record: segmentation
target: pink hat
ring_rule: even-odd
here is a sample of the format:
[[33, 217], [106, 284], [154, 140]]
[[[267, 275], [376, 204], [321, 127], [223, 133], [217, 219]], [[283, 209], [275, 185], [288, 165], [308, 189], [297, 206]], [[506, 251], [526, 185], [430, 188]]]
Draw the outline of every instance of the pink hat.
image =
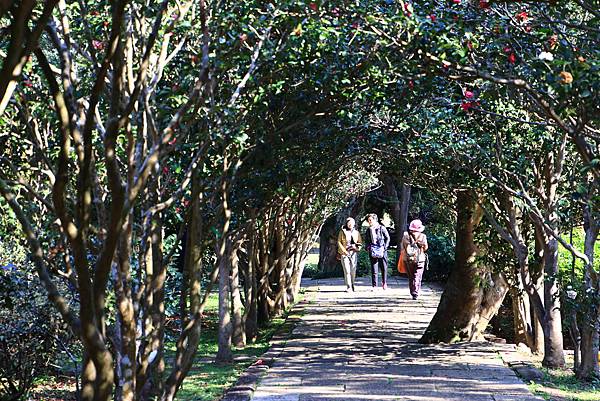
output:
[[410, 222], [409, 229], [411, 231], [419, 232], [423, 232], [425, 228], [421, 220], [417, 219]]

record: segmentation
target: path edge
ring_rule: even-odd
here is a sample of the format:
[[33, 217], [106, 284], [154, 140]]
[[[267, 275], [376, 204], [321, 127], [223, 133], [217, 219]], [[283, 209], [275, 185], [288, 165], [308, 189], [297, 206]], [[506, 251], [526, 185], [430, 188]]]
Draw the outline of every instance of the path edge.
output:
[[305, 298], [294, 305], [290, 310], [284, 323], [273, 336], [270, 341], [271, 344], [268, 350], [259, 357], [256, 362], [249, 366], [240, 376], [234, 385], [227, 389], [219, 401], [250, 401], [252, 398], [261, 378], [266, 375], [270, 368], [283, 351], [297, 324], [302, 320], [306, 307], [310, 304], [310, 300]]

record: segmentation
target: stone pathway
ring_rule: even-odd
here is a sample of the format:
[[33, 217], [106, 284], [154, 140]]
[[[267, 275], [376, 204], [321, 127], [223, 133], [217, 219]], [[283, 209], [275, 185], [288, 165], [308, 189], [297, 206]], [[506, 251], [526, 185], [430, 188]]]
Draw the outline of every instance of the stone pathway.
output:
[[252, 399], [256, 401], [271, 401], [414, 400], [525, 401], [542, 400], [530, 393], [524, 383], [516, 377], [512, 370], [504, 366], [498, 352], [504, 345], [481, 343], [427, 346], [416, 343], [435, 312], [441, 292], [426, 286], [419, 301], [413, 301], [409, 296], [406, 279], [391, 279], [387, 290], [371, 291], [367, 280], [362, 278], [356, 293], [345, 293], [341, 280], [308, 280], [303, 283], [312, 302], [305, 307], [305, 313], [273, 365], [259, 383]]

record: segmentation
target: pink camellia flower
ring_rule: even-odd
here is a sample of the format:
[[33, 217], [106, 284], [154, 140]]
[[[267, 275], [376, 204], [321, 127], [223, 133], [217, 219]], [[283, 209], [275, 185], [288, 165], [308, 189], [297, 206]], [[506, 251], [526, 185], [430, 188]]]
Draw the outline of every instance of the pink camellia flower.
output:
[[104, 42], [97, 40], [92, 40], [92, 45], [95, 50], [103, 50], [104, 48]]
[[468, 90], [464, 93], [465, 98], [470, 99], [472, 99], [474, 96], [473, 92]]
[[516, 61], [516, 57], [515, 53], [510, 53], [510, 56], [509, 54], [508, 59], [509, 63], [514, 64]]
[[318, 5], [316, 3], [312, 2], [309, 4], [309, 8], [313, 11], [315, 12], [318, 11]]
[[413, 80], [409, 80], [408, 85], [411, 90], [414, 89], [414, 84]]
[[506, 45], [503, 49], [504, 53], [506, 53], [507, 54], [512, 52], [512, 48], [511, 47], [507, 45], [507, 47]]

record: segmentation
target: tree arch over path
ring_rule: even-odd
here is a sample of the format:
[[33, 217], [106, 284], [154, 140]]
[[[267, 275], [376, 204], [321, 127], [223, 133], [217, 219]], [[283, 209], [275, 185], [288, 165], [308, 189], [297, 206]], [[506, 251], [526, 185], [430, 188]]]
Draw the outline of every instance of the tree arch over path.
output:
[[[229, 361], [232, 338], [238, 347], [255, 337], [258, 325], [282, 312], [296, 296], [305, 255], [324, 218], [373, 185], [373, 172], [385, 169], [439, 191], [441, 198], [457, 200], [460, 272], [479, 281], [457, 280], [473, 289], [464, 293], [479, 318], [457, 311], [433, 322], [424, 340], [438, 341], [477, 338], [509, 282], [525, 343], [544, 352], [547, 366], [563, 365], [557, 253], [559, 243], [583, 261], [582, 280], [570, 328], [582, 338], [578, 374], [584, 379], [598, 374], [598, 271], [594, 261], [594, 246], [598, 233], [598, 13], [587, 0], [574, 0], [559, 8], [549, 3], [521, 4], [460, 1], [411, 3], [402, 1], [245, 3], [213, 2], [146, 2], [121, 0], [109, 2], [1, 2], [0, 21], [13, 35], [1, 38], [3, 76], [0, 117], [3, 170], [0, 179], [6, 229], [23, 228], [33, 265], [53, 305], [83, 346], [82, 400], [174, 398], [193, 361], [200, 335], [202, 315], [210, 288], [219, 280], [221, 340], [218, 359]], [[164, 358], [166, 290], [175, 287], [179, 296], [177, 354], [167, 369]], [[584, 223], [585, 249], [576, 249], [563, 239], [564, 228]], [[478, 243], [469, 234], [484, 220], [490, 243]], [[451, 313], [455, 297], [448, 295], [439, 315]], [[494, 248], [496, 236], [504, 240], [505, 250]], [[30, 38], [23, 40], [22, 21]]]

